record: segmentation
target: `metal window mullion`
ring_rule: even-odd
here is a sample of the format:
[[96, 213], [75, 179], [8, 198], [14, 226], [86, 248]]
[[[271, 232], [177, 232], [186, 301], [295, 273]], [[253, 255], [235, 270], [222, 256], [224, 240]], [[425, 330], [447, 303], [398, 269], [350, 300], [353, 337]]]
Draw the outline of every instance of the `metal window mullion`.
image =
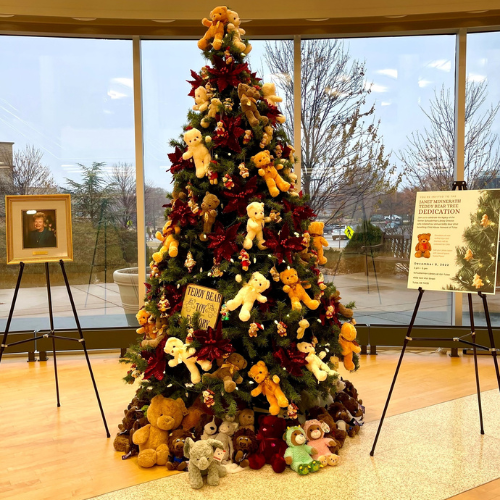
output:
[[295, 154], [297, 158], [297, 162], [295, 165], [294, 172], [297, 176], [297, 180], [296, 185], [299, 192], [301, 188], [301, 36], [297, 35], [293, 38], [294, 48], [294, 73], [293, 77], [294, 87], [294, 139]]

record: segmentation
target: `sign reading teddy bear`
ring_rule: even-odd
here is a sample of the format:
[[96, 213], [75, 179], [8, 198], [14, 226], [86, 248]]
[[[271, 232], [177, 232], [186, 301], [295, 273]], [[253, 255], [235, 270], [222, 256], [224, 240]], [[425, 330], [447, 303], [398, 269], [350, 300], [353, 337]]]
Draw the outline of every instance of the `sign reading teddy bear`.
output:
[[200, 312], [199, 325], [200, 329], [207, 329], [209, 326], [215, 329], [222, 301], [222, 296], [217, 290], [193, 284], [188, 284], [183, 302], [183, 306], [181, 311], [181, 315], [189, 320], [195, 312]]
[[479, 292], [494, 294], [495, 290], [498, 257], [500, 190], [465, 190], [444, 192], [418, 192], [416, 198], [414, 222], [410, 251], [408, 287], [414, 289], [421, 287], [425, 290], [441, 290], [466, 293]]

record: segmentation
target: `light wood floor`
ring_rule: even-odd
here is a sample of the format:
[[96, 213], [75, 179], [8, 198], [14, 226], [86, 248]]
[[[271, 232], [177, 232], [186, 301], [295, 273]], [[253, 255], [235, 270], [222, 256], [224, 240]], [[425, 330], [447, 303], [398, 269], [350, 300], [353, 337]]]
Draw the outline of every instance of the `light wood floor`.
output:
[[[134, 387], [123, 383], [121, 379], [127, 367], [119, 364], [117, 353], [91, 354], [91, 360], [112, 438], [107, 440], [84, 357], [79, 355], [58, 356], [61, 408], [56, 407], [52, 359], [47, 362], [27, 363], [25, 358], [5, 358], [0, 365], [0, 409], [3, 417], [2, 448], [0, 463], [0, 499], [45, 500], [82, 499], [166, 476], [166, 468], [140, 469], [133, 460], [122, 461], [119, 453], [114, 452], [112, 442], [125, 407], [133, 396]], [[406, 354], [387, 416], [405, 412], [472, 394], [476, 391], [472, 356], [454, 358], [425, 352], [421, 354], [413, 353]], [[362, 356], [362, 369], [348, 377], [358, 389], [367, 409], [366, 420], [372, 421], [380, 418], [398, 357], [398, 352], [383, 351], [377, 356]], [[454, 498], [462, 500], [479, 499], [483, 500], [500, 499], [500, 479]], [[497, 387], [494, 369], [490, 357], [479, 356], [481, 390], [489, 390]]]

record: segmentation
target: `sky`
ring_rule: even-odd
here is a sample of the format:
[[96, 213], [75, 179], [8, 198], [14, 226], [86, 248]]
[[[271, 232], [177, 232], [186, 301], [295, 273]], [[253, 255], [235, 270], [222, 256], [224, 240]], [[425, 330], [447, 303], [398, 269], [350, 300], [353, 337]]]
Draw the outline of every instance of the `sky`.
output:
[[[132, 41], [128, 40], [105, 40], [0, 36], [0, 59], [2, 63], [2, 76], [0, 80], [0, 141], [14, 142], [17, 149], [31, 143], [43, 151], [43, 162], [50, 168], [57, 183], [64, 186], [65, 178], [79, 180], [80, 164], [89, 165], [94, 161], [105, 162], [109, 169], [116, 162], [135, 164], [133, 107]], [[412, 131], [425, 129], [426, 119], [422, 110], [442, 87], [454, 89], [455, 35], [434, 36], [385, 37], [345, 40], [352, 58], [366, 62], [366, 84], [372, 88], [366, 107], [375, 104], [375, 117], [380, 120], [380, 129], [387, 151], [396, 152], [404, 148]], [[168, 166], [169, 140], [178, 137], [194, 100], [188, 96], [190, 69], [197, 71], [206, 63], [194, 40], [170, 41], [149, 40], [142, 42], [142, 69], [145, 171], [145, 179], [168, 189], [170, 180], [165, 170]], [[469, 80], [489, 82], [488, 105], [498, 104], [500, 97], [500, 32], [468, 35], [467, 74]], [[272, 71], [264, 65], [264, 41], [252, 40], [253, 49], [249, 56], [251, 68], [265, 81], [272, 81]], [[493, 130], [500, 134], [500, 116], [496, 117]]]

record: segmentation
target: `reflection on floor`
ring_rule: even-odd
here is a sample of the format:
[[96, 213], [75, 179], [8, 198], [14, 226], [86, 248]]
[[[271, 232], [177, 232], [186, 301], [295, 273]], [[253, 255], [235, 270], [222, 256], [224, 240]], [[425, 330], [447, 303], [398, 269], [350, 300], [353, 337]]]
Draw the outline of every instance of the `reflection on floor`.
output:
[[288, 469], [281, 475], [275, 474], [269, 466], [260, 471], [248, 470], [222, 478], [219, 488], [205, 486], [200, 490], [190, 489], [187, 474], [183, 473], [103, 495], [95, 498], [101, 500], [122, 500], [201, 499], [205, 500], [225, 498], [251, 499], [268, 498], [271, 490], [274, 500], [289, 500], [294, 498], [350, 500], [383, 500], [396, 499], [435, 500], [446, 499], [500, 477], [500, 396], [497, 389], [482, 394], [485, 435], [480, 436], [477, 403], [475, 395], [394, 416], [386, 419], [374, 458], [369, 455], [379, 421], [365, 423], [360, 435], [347, 441], [341, 452], [342, 463], [339, 467], [322, 469], [318, 473], [303, 477]]

